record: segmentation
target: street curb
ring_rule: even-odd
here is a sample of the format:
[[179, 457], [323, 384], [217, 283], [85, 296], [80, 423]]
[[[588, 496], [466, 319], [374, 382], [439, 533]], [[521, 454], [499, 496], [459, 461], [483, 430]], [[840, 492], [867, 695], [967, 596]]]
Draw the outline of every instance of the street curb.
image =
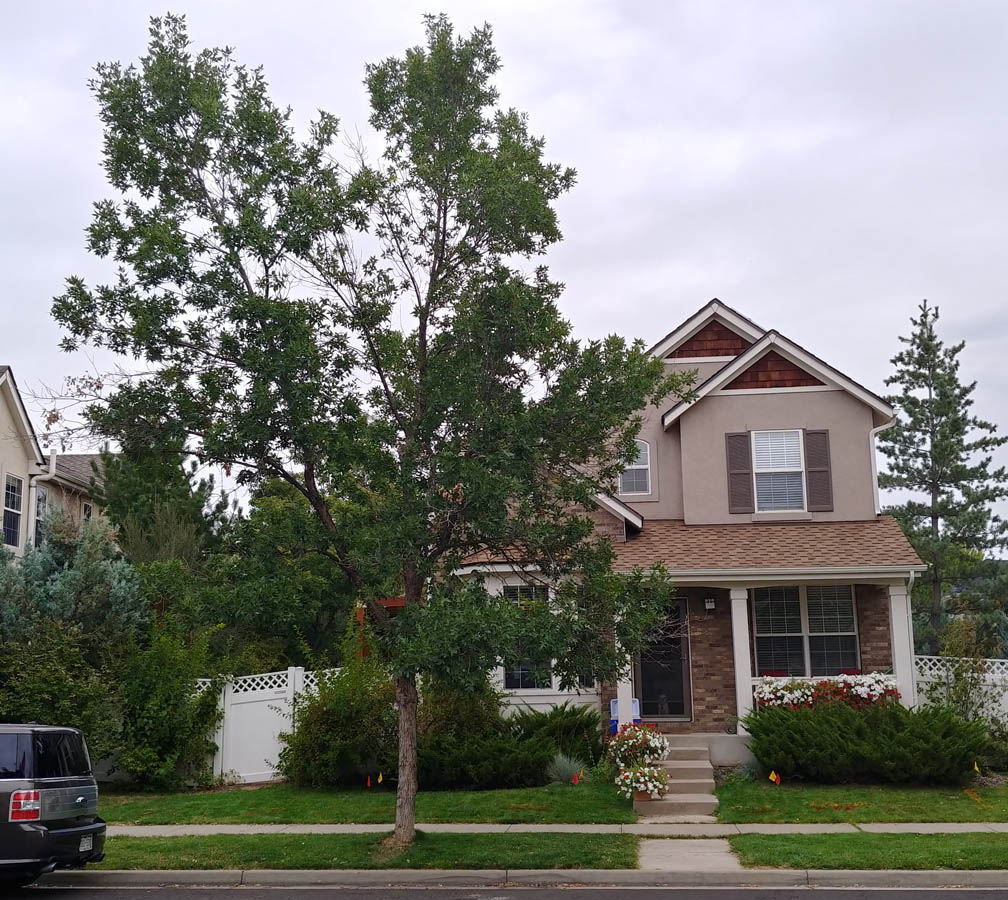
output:
[[52, 887], [146, 887], [179, 885], [238, 886], [242, 885], [336, 887], [443, 885], [471, 887], [583, 885], [694, 887], [882, 887], [927, 888], [965, 887], [1008, 888], [1008, 870], [820, 870], [755, 868], [738, 871], [654, 871], [625, 869], [471, 870], [294, 870], [272, 869], [242, 870], [72, 870], [58, 871], [42, 878], [39, 884]]

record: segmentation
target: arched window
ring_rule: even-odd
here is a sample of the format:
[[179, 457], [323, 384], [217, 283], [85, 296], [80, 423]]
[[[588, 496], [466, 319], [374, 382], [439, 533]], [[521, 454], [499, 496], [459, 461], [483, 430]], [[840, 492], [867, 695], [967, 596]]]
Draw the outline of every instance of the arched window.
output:
[[635, 443], [637, 448], [637, 457], [622, 473], [620, 483], [620, 494], [650, 494], [650, 453], [648, 443], [638, 439]]

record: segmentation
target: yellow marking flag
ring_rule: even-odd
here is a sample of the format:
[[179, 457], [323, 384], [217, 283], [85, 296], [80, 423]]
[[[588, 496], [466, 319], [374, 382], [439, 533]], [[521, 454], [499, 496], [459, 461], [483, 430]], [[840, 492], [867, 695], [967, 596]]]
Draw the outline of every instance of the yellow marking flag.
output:
[[980, 771], [980, 770], [976, 761], [974, 761], [974, 769], [979, 775]]
[[383, 774], [380, 772], [377, 780], [379, 784], [382, 783], [383, 779]]
[[777, 779], [777, 775], [775, 771], [772, 770], [769, 775], [768, 778], [770, 781], [776, 783]]

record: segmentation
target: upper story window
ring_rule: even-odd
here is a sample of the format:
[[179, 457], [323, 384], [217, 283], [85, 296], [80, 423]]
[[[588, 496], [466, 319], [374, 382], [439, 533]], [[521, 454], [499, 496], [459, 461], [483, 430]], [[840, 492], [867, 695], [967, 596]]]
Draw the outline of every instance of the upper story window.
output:
[[811, 585], [758, 588], [752, 592], [756, 670], [758, 675], [806, 677], [829, 676], [857, 672], [859, 665], [859, 653], [854, 603], [854, 593], [852, 585]]
[[7, 473], [5, 480], [3, 514], [3, 543], [8, 546], [15, 547], [20, 546], [21, 521], [23, 500], [23, 478]]
[[635, 441], [637, 451], [637, 455], [633, 463], [626, 468], [621, 475], [620, 484], [620, 494], [650, 494], [650, 451], [648, 443], [641, 440]]
[[43, 543], [44, 537], [45, 518], [48, 510], [48, 491], [46, 487], [42, 485], [37, 485], [36, 490], [35, 532], [34, 539], [35, 546], [38, 547]]
[[802, 453], [802, 432], [798, 430], [782, 431], [757, 431], [752, 433], [753, 445], [753, 467], [755, 483], [756, 511], [760, 511], [805, 510], [803, 451]]

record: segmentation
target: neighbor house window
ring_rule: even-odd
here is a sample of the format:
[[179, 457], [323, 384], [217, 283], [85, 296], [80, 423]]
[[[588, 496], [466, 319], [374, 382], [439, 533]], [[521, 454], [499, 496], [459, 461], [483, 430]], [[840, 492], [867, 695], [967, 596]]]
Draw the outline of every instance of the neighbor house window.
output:
[[805, 510], [802, 443], [800, 430], [753, 432], [753, 465], [757, 511]]
[[92, 519], [93, 508], [91, 503], [87, 502], [82, 502], [82, 519], [84, 522], [88, 522]]
[[8, 546], [16, 547], [20, 546], [20, 540], [23, 494], [23, 479], [15, 475], [7, 474], [5, 480], [3, 518], [3, 543]]
[[637, 455], [633, 463], [621, 473], [620, 488], [620, 494], [650, 494], [650, 453], [648, 443], [638, 439], [635, 443], [637, 450]]
[[[504, 663], [504, 686], [506, 690], [547, 689], [552, 687], [551, 665], [549, 661], [525, 658]], [[549, 603], [549, 590], [547, 586], [534, 584], [504, 586], [503, 596], [523, 609], [537, 602]]]
[[836, 675], [857, 670], [859, 665], [853, 586], [848, 585], [812, 585], [758, 588], [752, 591], [756, 670], [758, 675], [806, 677]]
[[48, 492], [46, 487], [38, 485], [36, 489], [35, 533], [34, 538], [35, 546], [38, 547], [43, 543], [44, 535], [45, 518], [47, 513], [48, 503]]

